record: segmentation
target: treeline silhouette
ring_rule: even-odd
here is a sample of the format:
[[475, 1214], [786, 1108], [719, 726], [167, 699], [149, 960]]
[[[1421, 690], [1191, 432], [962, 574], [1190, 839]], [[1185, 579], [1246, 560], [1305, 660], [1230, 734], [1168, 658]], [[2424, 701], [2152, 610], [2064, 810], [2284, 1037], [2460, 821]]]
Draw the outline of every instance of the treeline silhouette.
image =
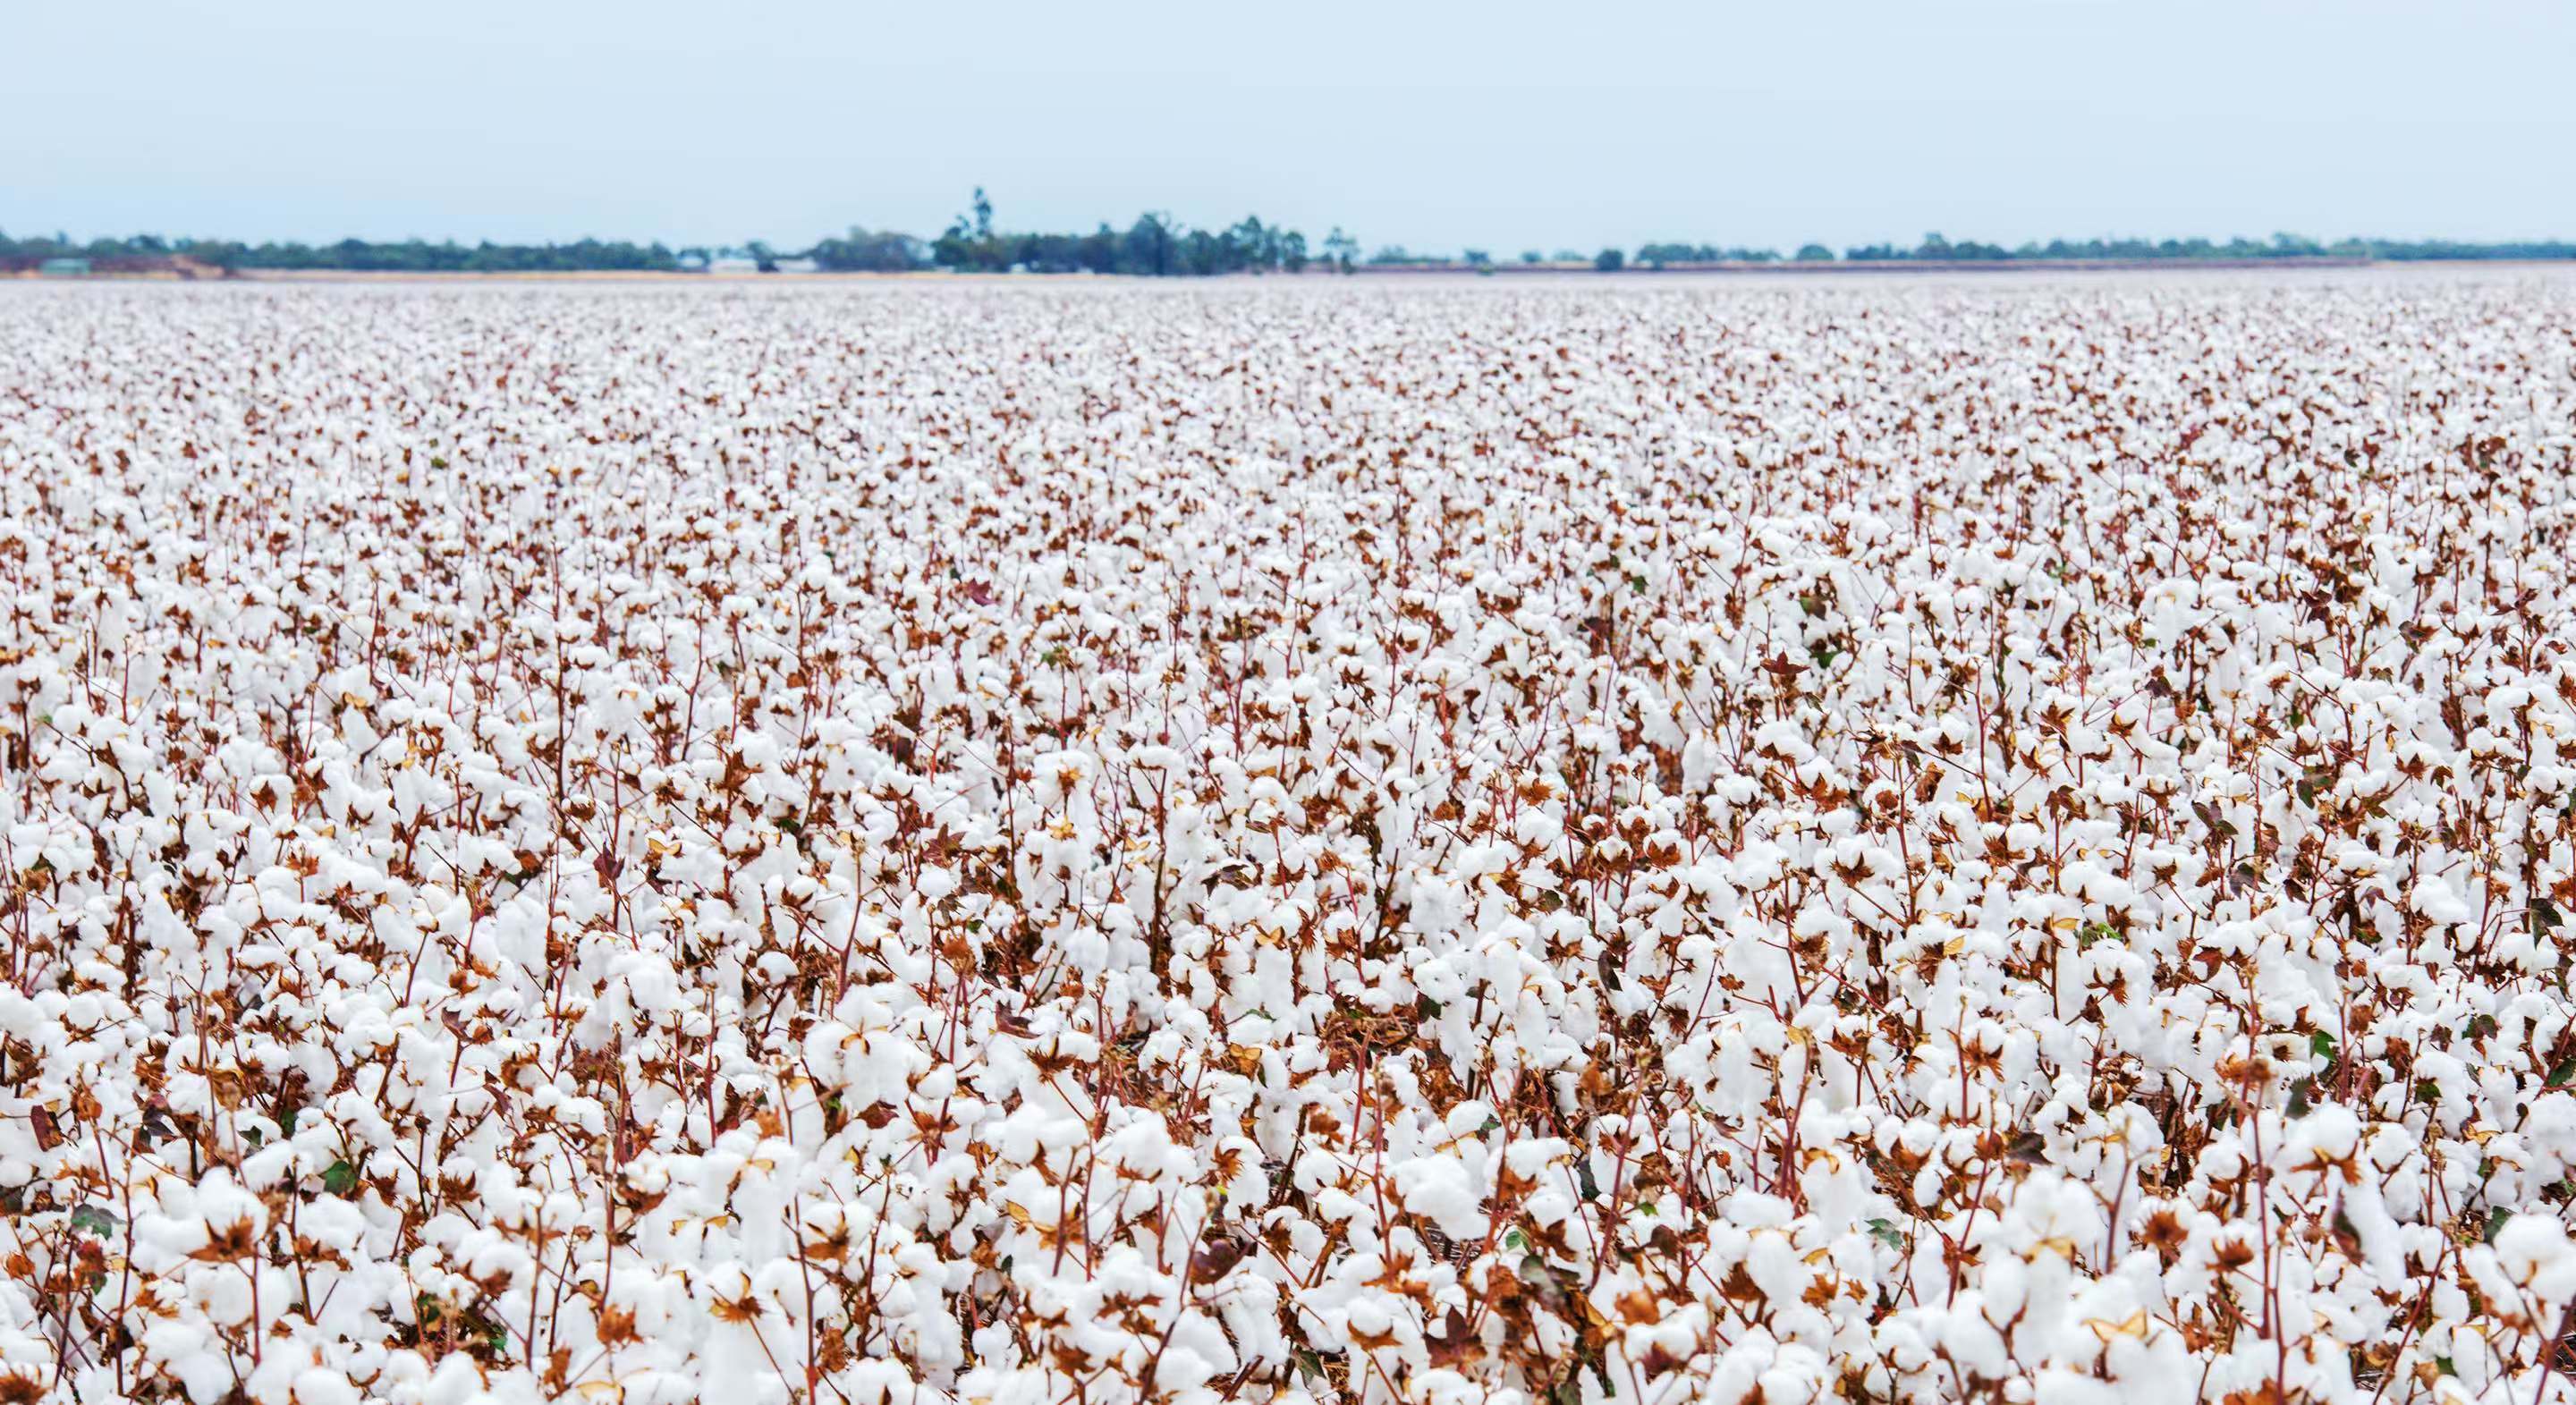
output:
[[760, 240], [722, 248], [586, 239], [569, 243], [525, 244], [345, 240], [324, 244], [140, 236], [74, 241], [66, 235], [14, 238], [0, 232], [0, 269], [22, 270], [65, 259], [82, 260], [98, 271], [201, 268], [209, 271], [276, 270], [371, 272], [538, 273], [596, 271], [682, 271], [731, 266], [885, 272], [925, 270], [1071, 272], [1157, 276], [1199, 276], [1252, 271], [1300, 271], [1319, 264], [1348, 269], [1359, 255], [1358, 243], [1338, 229], [1312, 247], [1303, 233], [1250, 216], [1224, 229], [1195, 228], [1157, 211], [1141, 215], [1122, 231], [1104, 222], [1092, 233], [1007, 232], [994, 228], [991, 203], [978, 187], [971, 208], [934, 240], [856, 227], [799, 251], [779, 250]]
[[[2392, 261], [2461, 260], [2576, 260], [2576, 241], [2479, 242], [2350, 238], [2326, 244], [2297, 234], [2278, 233], [2265, 242], [2240, 237], [2221, 242], [2200, 238], [2181, 240], [2110, 239], [2033, 241], [2010, 247], [1970, 240], [1954, 243], [1935, 232], [1910, 249], [1886, 245], [1857, 246], [1844, 250], [1845, 261], [1930, 262], [2045, 260], [2155, 261], [2160, 260], [2246, 261], [2285, 258], [2361, 258]], [[1810, 244], [1796, 257], [1806, 261], [1823, 250]]]
[[187, 263], [224, 271], [257, 269], [386, 272], [482, 272], [671, 271], [681, 268], [680, 255], [663, 245], [587, 239], [563, 244], [520, 244], [344, 240], [316, 246], [297, 242], [251, 244], [221, 239], [165, 239], [154, 235], [74, 241], [65, 236], [12, 238], [0, 233], [0, 266], [24, 268], [56, 259], [83, 259], [101, 270]]
[[[249, 270], [459, 273], [672, 272], [719, 268], [892, 272], [931, 270], [1188, 276], [1360, 266], [1358, 242], [1338, 228], [1312, 246], [1303, 233], [1250, 216], [1222, 229], [1191, 227], [1162, 212], [1143, 213], [1122, 230], [1104, 222], [1090, 233], [1009, 232], [995, 228], [992, 204], [979, 187], [969, 208], [935, 239], [855, 227], [799, 251], [780, 251], [759, 240], [722, 248], [597, 240], [536, 244], [342, 240], [324, 244], [164, 238], [154, 235], [74, 241], [65, 235], [13, 238], [0, 232], [0, 270], [21, 271], [61, 260], [83, 260], [92, 271], [230, 272]], [[1523, 265], [1660, 268], [1690, 264], [2243, 261], [2330, 258], [2396, 260], [2576, 260], [2576, 241], [2498, 242], [2348, 238], [2330, 244], [2286, 232], [2267, 239], [2061, 239], [2008, 246], [1932, 234], [1911, 247], [1877, 243], [1835, 250], [1810, 242], [1785, 255], [1774, 249], [1681, 241], [1649, 242], [1630, 254], [1616, 247], [1590, 254], [1523, 252]], [[1482, 249], [1451, 258], [1386, 247], [1367, 264], [1492, 269], [1496, 262]]]
[[1089, 234], [1008, 232], [995, 229], [992, 204], [979, 186], [966, 213], [960, 214], [942, 234], [922, 249], [896, 248], [904, 236], [853, 232], [848, 240], [824, 240], [809, 254], [822, 268], [901, 268], [900, 257], [910, 253], [913, 266], [975, 271], [1085, 272], [1147, 276], [1202, 276], [1249, 271], [1301, 271], [1317, 261], [1347, 269], [1358, 254], [1358, 244], [1337, 228], [1312, 249], [1305, 234], [1249, 216], [1222, 230], [1189, 227], [1163, 212], [1142, 213], [1123, 232], [1104, 222]]

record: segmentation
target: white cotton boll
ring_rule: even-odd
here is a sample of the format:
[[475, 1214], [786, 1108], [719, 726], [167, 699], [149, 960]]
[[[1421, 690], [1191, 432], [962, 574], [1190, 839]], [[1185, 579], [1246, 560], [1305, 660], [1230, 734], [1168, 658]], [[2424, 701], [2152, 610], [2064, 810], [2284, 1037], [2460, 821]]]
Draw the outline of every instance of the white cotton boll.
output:
[[469, 1405], [484, 1395], [484, 1379], [469, 1355], [459, 1352], [443, 1356], [420, 1396], [422, 1405]]
[[1982, 1293], [1972, 1289], [1961, 1292], [1948, 1310], [1932, 1319], [1939, 1343], [1951, 1360], [1961, 1369], [1992, 1379], [2004, 1379], [2009, 1373], [2007, 1347], [2000, 1332], [1994, 1327]]
[[1496, 1120], [1495, 1112], [1490, 1105], [1480, 1100], [1471, 1099], [1462, 1102], [1452, 1109], [1443, 1120], [1443, 1129], [1450, 1138], [1460, 1139], [1482, 1135]]
[[146, 1356], [176, 1373], [189, 1398], [198, 1405], [211, 1405], [232, 1390], [235, 1377], [218, 1344], [200, 1322], [164, 1319], [153, 1324], [141, 1342]]
[[1391, 1169], [1406, 1212], [1428, 1217], [1445, 1235], [1461, 1240], [1481, 1238], [1487, 1226], [1487, 1218], [1480, 1205], [1481, 1197], [1465, 1165], [1449, 1156], [1428, 1156], [1398, 1163]]
[[191, 1298], [207, 1319], [227, 1327], [238, 1326], [249, 1321], [255, 1306], [251, 1283], [243, 1274], [201, 1275], [192, 1277], [189, 1284]]
[[2513, 1283], [2526, 1285], [2544, 1301], [2554, 1305], [2576, 1299], [2576, 1244], [2571, 1244], [2565, 1225], [2551, 1215], [2523, 1214], [2510, 1218], [2496, 1233], [2492, 1246], [2502, 1269]]
[[243, 1159], [240, 1172], [245, 1185], [256, 1191], [267, 1191], [293, 1179], [297, 1173], [297, 1152], [292, 1143], [263, 1144], [262, 1149]]
[[2118, 1386], [2063, 1369], [2049, 1369], [2038, 1374], [2034, 1398], [2049, 1401], [2053, 1405], [2128, 1405], [2132, 1398]]
[[542, 970], [546, 963], [547, 918], [543, 905], [531, 897], [520, 896], [502, 904], [489, 927], [494, 950], [503, 958], [526, 970]]
[[1051, 807], [1063, 806], [1084, 787], [1099, 768], [1099, 762], [1087, 752], [1068, 750], [1048, 753], [1035, 757], [1031, 763], [1035, 778], [1036, 795], [1040, 804]]
[[1801, 1299], [1814, 1275], [1791, 1240], [1784, 1234], [1767, 1232], [1754, 1234], [1747, 1250], [1743, 1265], [1747, 1274], [1768, 1300], [1781, 1304], [1794, 1303]]
[[1530, 1137], [1514, 1141], [1504, 1152], [1504, 1161], [1514, 1176], [1527, 1180], [1537, 1180], [1552, 1166], [1568, 1161], [1572, 1154], [1572, 1146], [1561, 1138], [1545, 1137]]
[[14, 989], [0, 989], [0, 1033], [12, 1038], [25, 1040], [33, 1038], [46, 1019], [37, 1003]]
[[316, 1366], [295, 1375], [292, 1389], [294, 1405], [355, 1405], [363, 1396], [342, 1372]]
[[2304, 1152], [2322, 1165], [2339, 1165], [2352, 1159], [2359, 1151], [2363, 1129], [2359, 1114], [2342, 1103], [2329, 1103], [2315, 1108], [2305, 1117], [2291, 1125], [2293, 1152]]
[[1725, 1215], [1728, 1223], [1750, 1229], [1784, 1227], [1792, 1221], [1793, 1213], [1789, 1203], [1780, 1197], [1743, 1189], [1730, 1196], [1726, 1202]]
[[1195, 1352], [1179, 1346], [1167, 1346], [1163, 1352], [1155, 1370], [1155, 1385], [1163, 1390], [1176, 1392], [1192, 1390], [1206, 1383], [1216, 1374], [1216, 1365]]
[[326, 1248], [343, 1252], [357, 1248], [366, 1232], [366, 1219], [355, 1204], [337, 1197], [318, 1197], [300, 1208], [297, 1220], [297, 1232]]
[[2418, 879], [2409, 894], [2409, 906], [2438, 926], [2455, 927], [2471, 923], [2475, 915], [2458, 891], [2447, 879], [2433, 874]]

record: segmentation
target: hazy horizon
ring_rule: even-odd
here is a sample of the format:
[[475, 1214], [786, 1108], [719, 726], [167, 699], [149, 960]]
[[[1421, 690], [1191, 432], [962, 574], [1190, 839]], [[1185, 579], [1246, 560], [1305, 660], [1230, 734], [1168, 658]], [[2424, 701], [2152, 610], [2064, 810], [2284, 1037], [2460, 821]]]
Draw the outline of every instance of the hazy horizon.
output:
[[121, 7], [116, 35], [59, 9], [25, 16], [0, 64], [0, 231], [282, 239], [641, 240], [799, 244], [853, 225], [933, 236], [984, 185], [1005, 229], [1086, 229], [1155, 208], [1207, 227], [1255, 213], [1318, 238], [1337, 225], [1369, 247], [1586, 249], [1664, 239], [1774, 247], [1969, 239], [2311, 235], [2494, 240], [2576, 236], [2576, 114], [2559, 71], [2576, 48], [2576, 10], [2534, 3], [2470, 4], [2432, 18], [2413, 7], [2031, 0], [1929, 9], [1870, 0], [1823, 11], [1722, 13], [1653, 2], [1608, 21], [1518, 2], [1434, 11], [1332, 2], [1264, 22], [1157, 2], [1116, 18], [1013, 3], [961, 24], [924, 13], [783, 4], [757, 22], [675, 5], [450, 6], [436, 21], [288, 0], [253, 12], [147, 0]]

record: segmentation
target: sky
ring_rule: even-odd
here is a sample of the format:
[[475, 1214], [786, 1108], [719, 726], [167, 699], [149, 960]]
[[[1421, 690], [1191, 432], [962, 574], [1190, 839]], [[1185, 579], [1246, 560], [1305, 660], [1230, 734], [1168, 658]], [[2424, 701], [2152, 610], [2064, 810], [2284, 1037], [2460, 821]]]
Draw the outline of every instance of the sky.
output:
[[632, 0], [463, 0], [400, 6], [338, 0], [120, 0], [109, 16], [78, 5], [0, 6], [0, 231], [270, 238], [659, 239], [675, 245], [765, 239], [789, 248], [854, 225], [935, 235], [984, 185], [1003, 229], [1086, 229], [1152, 209], [1214, 227], [1253, 213], [1319, 238], [1338, 225], [1368, 248], [1585, 250], [1659, 240], [1778, 246], [2095, 235], [2576, 238], [2576, 6], [2560, 1], [1840, 0], [1836, 3], [1363, 3], [882, 4], [776, 0], [753, 7]]

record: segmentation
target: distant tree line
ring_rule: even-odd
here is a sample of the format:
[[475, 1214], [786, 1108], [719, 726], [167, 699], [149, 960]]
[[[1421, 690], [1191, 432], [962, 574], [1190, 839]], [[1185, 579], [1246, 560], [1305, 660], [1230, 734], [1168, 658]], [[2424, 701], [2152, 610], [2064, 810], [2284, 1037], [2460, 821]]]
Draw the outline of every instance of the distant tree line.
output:
[[1337, 229], [1316, 248], [1304, 234], [1250, 215], [1223, 230], [1191, 227], [1160, 211], [1141, 214], [1123, 231], [1103, 222], [1091, 233], [1006, 232], [995, 228], [993, 207], [983, 188], [977, 187], [968, 212], [959, 214], [941, 235], [924, 246], [889, 235], [866, 235], [854, 230], [849, 241], [824, 241], [810, 255], [825, 269], [889, 269], [907, 266], [982, 272], [1022, 271], [1050, 273], [1084, 272], [1146, 276], [1202, 276], [1250, 271], [1299, 272], [1318, 262], [1348, 270], [1357, 254], [1357, 243]]
[[422, 240], [377, 242], [348, 239], [316, 246], [295, 242], [251, 244], [215, 239], [165, 239], [155, 235], [76, 241], [64, 236], [12, 238], [0, 232], [0, 267], [26, 267], [57, 258], [78, 258], [109, 267], [185, 261], [222, 270], [261, 269], [384, 272], [556, 272], [621, 270], [666, 271], [680, 268], [678, 256], [664, 245], [588, 239], [562, 244], [434, 243]]
[[[590, 239], [540, 244], [341, 240], [324, 244], [164, 238], [154, 235], [74, 241], [64, 234], [16, 238], [0, 233], [0, 271], [32, 268], [54, 259], [82, 259], [101, 270], [194, 267], [223, 271], [479, 272], [686, 271], [732, 255], [766, 271], [798, 259], [826, 271], [898, 272], [923, 270], [1197, 276], [1256, 271], [1298, 272], [1319, 266], [1346, 272], [1362, 264], [1360, 244], [1339, 228], [1312, 246], [1303, 233], [1250, 216], [1224, 229], [1196, 228], [1160, 212], [1145, 212], [1122, 230], [1104, 222], [1090, 233], [1009, 232], [996, 229], [991, 201], [979, 187], [969, 208], [935, 239], [854, 227], [793, 254], [755, 240], [724, 250]], [[1802, 244], [1785, 262], [2239, 261], [2326, 257], [2383, 260], [2576, 260], [2576, 242], [2346, 239], [2329, 244], [2287, 233], [2264, 239], [2062, 239], [2007, 246], [1932, 234], [1911, 247], [1874, 243], [1835, 251], [1819, 243]], [[1603, 271], [1711, 263], [1774, 264], [1785, 261], [1776, 249], [1665, 240], [1625, 250], [1523, 252], [1522, 264], [1588, 265]], [[1455, 260], [1388, 244], [1364, 260], [1374, 266], [1460, 266], [1489, 272], [1495, 263], [1488, 251], [1472, 248]]]
[[1650, 267], [1661, 267], [1669, 263], [1720, 262], [1766, 263], [1779, 261], [1781, 256], [1774, 250], [1766, 248], [1742, 248], [1673, 242], [1647, 244], [1640, 247], [1635, 256], [1636, 263]]
[[765, 271], [801, 259], [827, 271], [1085, 272], [1150, 276], [1198, 276], [1253, 271], [1299, 272], [1318, 264], [1347, 271], [1358, 261], [1359, 245], [1338, 228], [1315, 247], [1303, 233], [1250, 216], [1225, 229], [1192, 228], [1166, 213], [1148, 211], [1122, 230], [1103, 222], [1093, 233], [1008, 232], [995, 229], [991, 202], [978, 187], [971, 208], [934, 240], [855, 227], [798, 253], [778, 250], [759, 240], [724, 249], [584, 240], [563, 244], [522, 244], [346, 240], [319, 245], [143, 236], [75, 241], [64, 235], [12, 238], [0, 232], [0, 269], [32, 268], [54, 258], [84, 259], [101, 268], [167, 267], [180, 261], [223, 271], [277, 269], [370, 272], [475, 272], [686, 271], [733, 256]]
[[[2425, 260], [2576, 260], [2576, 241], [2478, 242], [2349, 238], [2331, 243], [2283, 232], [2263, 241], [2240, 237], [2221, 242], [2203, 238], [2181, 240], [2111, 239], [2030, 241], [2011, 247], [1971, 240], [1954, 242], [1935, 232], [1910, 248], [1885, 243], [1846, 248], [1840, 258], [1854, 262], [2163, 261], [2248, 261], [2281, 258], [2356, 258], [2396, 261]], [[1707, 246], [1651, 243], [1639, 251], [1640, 263], [1704, 261], [1773, 262], [1780, 256], [1769, 250], [1712, 250]], [[1821, 244], [1806, 244], [1792, 257], [1797, 263], [1834, 261], [1834, 253]]]

